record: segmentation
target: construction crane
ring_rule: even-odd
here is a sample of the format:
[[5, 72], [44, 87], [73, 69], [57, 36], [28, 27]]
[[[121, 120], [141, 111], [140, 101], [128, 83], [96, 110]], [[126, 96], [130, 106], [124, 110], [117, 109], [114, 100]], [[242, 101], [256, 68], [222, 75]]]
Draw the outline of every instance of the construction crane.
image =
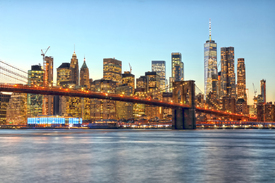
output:
[[131, 73], [132, 72], [132, 68], [129, 62], [130, 72]]
[[48, 77], [46, 66], [45, 55], [49, 49], [51, 47], [49, 46], [44, 53], [42, 49], [41, 50], [41, 55], [43, 58], [43, 62], [44, 76], [44, 82], [43, 83], [45, 87], [47, 84], [47, 75]]
[[[44, 79], [43, 84], [46, 88], [48, 84], [48, 77], [47, 79], [48, 75], [48, 69], [46, 67], [45, 55], [49, 49], [51, 47], [49, 46], [44, 53], [42, 49], [41, 50], [41, 55], [43, 58], [43, 63], [44, 75]], [[48, 98], [44, 96], [43, 102], [42, 113], [44, 115], [46, 115], [46, 102], [48, 101], [46, 101]]]

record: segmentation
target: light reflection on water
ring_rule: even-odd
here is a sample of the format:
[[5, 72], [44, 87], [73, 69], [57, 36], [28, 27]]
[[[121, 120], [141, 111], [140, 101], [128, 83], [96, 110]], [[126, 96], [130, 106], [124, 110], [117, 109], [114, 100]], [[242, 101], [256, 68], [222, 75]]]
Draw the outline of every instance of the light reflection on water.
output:
[[184, 131], [160, 130], [0, 130], [0, 182], [22, 182], [26, 183], [33, 182], [275, 182], [275, 131], [271, 130], [206, 130]]

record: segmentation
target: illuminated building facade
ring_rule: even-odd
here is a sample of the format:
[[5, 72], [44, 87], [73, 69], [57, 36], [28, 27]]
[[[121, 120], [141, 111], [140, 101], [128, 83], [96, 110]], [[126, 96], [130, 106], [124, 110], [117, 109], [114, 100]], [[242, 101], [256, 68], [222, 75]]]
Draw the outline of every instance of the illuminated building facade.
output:
[[145, 90], [145, 92], [148, 90], [147, 85], [148, 87], [147, 81], [148, 83], [148, 77], [146, 76], [140, 76], [140, 77], [136, 79], [136, 87], [137, 89], [141, 88]]
[[182, 61], [182, 57], [180, 52], [179, 54], [178, 52], [176, 53], [171, 53], [171, 59], [172, 67], [171, 65], [172, 71], [172, 76], [173, 77], [169, 78], [169, 89], [171, 93], [172, 91], [172, 83], [176, 81], [183, 81], [184, 79], [184, 65]]
[[7, 109], [11, 95], [7, 94], [4, 94], [0, 92], [0, 125], [5, 125], [7, 121], [6, 122], [7, 113]]
[[[26, 125], [27, 123], [27, 94], [23, 93], [13, 93], [11, 96], [7, 109], [7, 115], [6, 119], [8, 124], [15, 125]], [[42, 112], [42, 109], [41, 110]]]
[[[168, 120], [172, 120], [172, 108], [163, 107], [163, 119]], [[166, 102], [171, 102], [173, 100], [172, 93], [170, 92], [163, 92], [162, 95], [163, 101]]]
[[[91, 121], [94, 121], [102, 119], [116, 119], [115, 101], [113, 100], [93, 99], [91, 99]], [[111, 80], [101, 79], [99, 80], [94, 80], [91, 84], [91, 91], [109, 93], [115, 93], [117, 82]]]
[[[129, 102], [126, 102], [116, 101], [116, 116], [118, 120], [123, 119], [129, 119], [133, 118], [133, 103]], [[126, 84], [116, 87], [116, 94], [126, 95], [129, 96], [133, 96], [134, 90], [134, 88]]]
[[272, 102], [269, 102], [265, 104], [261, 103], [263, 104], [258, 104], [257, 107], [257, 120], [263, 122], [274, 122], [275, 120], [275, 102], [273, 105]]
[[171, 54], [172, 66], [172, 76], [174, 79], [174, 81], [183, 81], [184, 79], [184, 65], [183, 65], [181, 53], [173, 53]]
[[[76, 58], [75, 52], [71, 61], [71, 64], [67, 63], [63, 63], [58, 67], [57, 72], [57, 86], [60, 86], [64, 88], [79, 88], [76, 85], [77, 81], [72, 78], [78, 78], [78, 73], [76, 76], [75, 72], [72, 77], [73, 72], [77, 70], [78, 72], [78, 61]], [[78, 117], [76, 118], [82, 117], [82, 115], [81, 98], [77, 97], [61, 96], [59, 96], [59, 115], [60, 115], [67, 117], [67, 116], [74, 117]], [[74, 66], [70, 66], [73, 62]]]
[[246, 91], [246, 80], [245, 67], [244, 58], [238, 58], [237, 71], [237, 98], [243, 98], [241, 99], [247, 100]]
[[152, 61], [152, 72], [156, 72], [160, 77], [160, 90], [161, 92], [165, 92], [166, 90], [166, 66], [165, 61]]
[[[131, 74], [129, 71], [124, 71], [124, 74], [122, 74], [122, 85], [127, 85], [133, 88], [133, 89], [135, 88], [135, 75]], [[133, 90], [132, 90], [132, 94], [134, 94], [134, 90]]]
[[[148, 77], [146, 76], [140, 76], [140, 77], [136, 79], [136, 83], [135, 96], [136, 96], [143, 99], [147, 97], [147, 90], [148, 86], [147, 81], [148, 83]], [[145, 115], [145, 104], [135, 103], [133, 105], [133, 115], [135, 119], [143, 118], [147, 117]]]
[[[145, 118], [145, 104], [138, 103], [134, 103], [133, 106], [133, 116], [135, 119], [144, 118]], [[146, 92], [145, 88], [138, 88], [136, 89], [135, 90], [135, 96], [137, 96], [137, 97], [142, 99], [146, 98], [147, 94], [146, 96]]]
[[75, 126], [80, 127], [82, 123], [82, 118], [63, 117], [60, 116], [41, 116], [37, 117], [32, 117], [27, 119], [27, 125], [31, 126], [40, 127], [54, 127], [71, 126]]
[[234, 113], [236, 112], [236, 102], [235, 98], [231, 97], [223, 97], [222, 100], [222, 110]]
[[[53, 85], [53, 57], [49, 57], [47, 56], [45, 57], [46, 65], [44, 76], [44, 84], [48, 87], [52, 87]], [[53, 113], [53, 101], [54, 97], [51, 95], [45, 95], [44, 97], [43, 95], [44, 101], [42, 102], [45, 102], [45, 106], [43, 106], [43, 114], [46, 115], [52, 115]]]
[[[43, 95], [39, 94], [27, 94], [27, 111], [28, 109], [27, 115], [30, 117], [40, 115], [42, 115], [43, 103]], [[28, 71], [28, 85], [33, 86], [43, 86], [44, 78], [44, 71], [40, 65], [34, 65], [30, 68], [32, 69]]]
[[266, 80], [262, 79], [260, 82], [261, 88], [261, 93], [263, 100], [264, 105], [266, 102]]
[[221, 50], [221, 96], [219, 97], [232, 97], [236, 99], [236, 87], [235, 80], [234, 61], [234, 47], [222, 47]]
[[71, 78], [70, 74], [71, 72], [70, 67], [70, 63], [62, 63], [57, 69], [57, 86], [60, 86], [65, 88], [69, 85], [70, 81], [70, 76]]
[[217, 42], [216, 44], [214, 40], [211, 40], [211, 22], [209, 22], [209, 38], [204, 45], [204, 95], [205, 97], [208, 96], [209, 92], [212, 92], [214, 95], [217, 94], [217, 86], [216, 82], [218, 78], [217, 73]]
[[81, 87], [85, 87], [89, 89], [90, 88], [89, 75], [89, 70], [86, 64], [85, 58], [84, 57], [84, 61], [82, 66], [80, 70], [80, 85]]
[[[86, 61], [84, 57], [84, 61], [82, 66], [80, 70], [80, 86], [87, 89], [90, 89], [90, 83], [89, 74], [89, 70], [86, 64]], [[86, 121], [90, 121], [90, 111], [91, 113], [90, 104], [90, 100], [92, 99], [86, 98], [81, 98], [81, 103], [82, 115], [81, 115], [83, 120]]]
[[118, 86], [121, 82], [122, 65], [122, 62], [113, 58], [107, 58], [103, 59], [103, 78], [106, 80], [111, 80], [117, 82], [117, 84]]
[[[154, 99], [161, 100], [160, 85], [160, 76], [155, 72], [146, 72], [145, 75], [146, 76], [148, 80], [147, 85], [147, 97]], [[145, 114], [149, 120], [150, 119], [157, 117], [160, 118], [162, 113], [162, 109], [161, 107], [149, 105], [145, 105]]]
[[238, 58], [237, 71], [237, 100], [236, 104], [237, 110], [238, 113], [242, 113], [247, 114], [248, 112], [247, 104], [246, 87], [246, 80], [245, 67], [244, 58]]
[[71, 59], [70, 68], [71, 72], [70, 75], [70, 79], [71, 83], [73, 83], [77, 86], [79, 86], [79, 71], [78, 60], [76, 55], [75, 52], [74, 52]]

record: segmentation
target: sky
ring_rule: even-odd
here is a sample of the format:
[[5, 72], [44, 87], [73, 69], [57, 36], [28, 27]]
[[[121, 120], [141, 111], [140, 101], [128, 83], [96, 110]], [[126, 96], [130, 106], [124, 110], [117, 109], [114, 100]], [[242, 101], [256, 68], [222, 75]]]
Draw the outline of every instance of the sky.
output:
[[226, 47], [233, 46], [235, 50], [235, 75], [237, 67], [237, 58], [244, 58], [246, 69], [246, 85], [249, 90], [249, 104], [252, 104], [253, 90], [253, 83], [260, 94], [260, 79], [266, 79], [267, 101], [275, 102], [275, 10], [275, 0], [232, 0], [228, 1], [210, 0], [185, 1], [181, 0], [122, 0], [60, 1], [50, 0], [46, 1], [32, 0], [17, 1], [9, 0], [0, 0], [0, 60], [20, 68], [26, 71], [31, 69], [31, 65], [42, 64], [41, 50], [51, 46], [46, 55], [54, 57], [54, 74], [56, 79], [56, 69], [64, 62], [70, 62], [74, 48], [81, 68], [85, 55], [90, 77], [94, 80], [103, 78], [103, 58], [115, 58], [122, 61], [122, 71], [130, 71], [129, 62], [132, 67], [132, 72], [137, 78], [151, 70], [151, 60], [166, 60], [166, 77], [168, 81], [171, 74], [171, 52], [181, 52], [184, 65], [184, 80], [195, 80], [196, 85], [203, 91], [204, 87], [204, 42], [209, 39], [209, 18], [211, 18], [212, 30], [212, 38], [217, 43], [218, 49], [217, 58], [220, 63], [220, 47]]

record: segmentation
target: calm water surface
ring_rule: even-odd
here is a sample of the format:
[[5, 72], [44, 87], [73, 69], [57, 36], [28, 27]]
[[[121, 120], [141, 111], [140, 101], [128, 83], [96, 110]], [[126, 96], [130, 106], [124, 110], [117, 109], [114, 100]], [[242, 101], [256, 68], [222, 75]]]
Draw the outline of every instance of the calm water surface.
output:
[[275, 130], [206, 130], [184, 131], [160, 130], [0, 130], [0, 183], [21, 183], [42, 182], [133, 182], [246, 182], [275, 182]]

